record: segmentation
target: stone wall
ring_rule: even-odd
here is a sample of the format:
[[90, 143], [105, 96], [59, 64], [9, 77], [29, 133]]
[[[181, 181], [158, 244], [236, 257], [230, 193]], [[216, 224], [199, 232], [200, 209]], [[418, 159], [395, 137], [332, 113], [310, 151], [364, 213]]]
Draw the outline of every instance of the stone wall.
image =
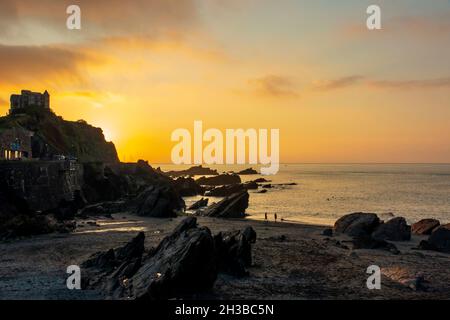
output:
[[43, 211], [57, 207], [62, 199], [68, 200], [72, 200], [75, 191], [80, 190], [83, 183], [83, 170], [82, 166], [74, 161], [0, 161], [0, 182], [15, 190], [28, 201], [32, 209]]

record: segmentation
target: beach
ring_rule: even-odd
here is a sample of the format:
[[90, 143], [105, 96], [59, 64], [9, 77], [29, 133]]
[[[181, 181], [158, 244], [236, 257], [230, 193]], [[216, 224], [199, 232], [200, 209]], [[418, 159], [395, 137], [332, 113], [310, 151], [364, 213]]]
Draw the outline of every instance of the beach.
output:
[[[363, 249], [353, 250], [348, 238], [344, 235], [329, 237], [321, 235], [326, 226], [281, 222], [267, 222], [248, 219], [226, 219], [198, 217], [198, 224], [207, 227], [215, 234], [221, 231], [239, 230], [251, 225], [257, 233], [257, 241], [252, 247], [253, 264], [248, 268], [249, 276], [240, 278], [220, 273], [211, 291], [199, 293], [196, 298], [203, 299], [408, 299], [448, 299], [450, 291], [450, 256], [441, 252], [414, 250], [425, 236], [413, 235], [410, 242], [394, 242], [400, 252], [397, 256], [388, 251]], [[112, 214], [112, 219], [78, 220], [75, 232], [68, 234], [49, 234], [0, 243], [0, 299], [108, 299], [102, 293], [94, 290], [68, 290], [65, 283], [68, 276], [65, 269], [70, 265], [79, 265], [95, 252], [106, 250], [124, 245], [140, 231], [146, 232], [145, 248], [154, 247], [186, 217], [167, 219], [139, 217], [125, 213]], [[365, 284], [369, 276], [366, 272], [369, 265], [379, 265], [382, 274], [380, 290], [369, 290]], [[419, 274], [423, 276], [425, 289], [414, 288], [414, 280]]]

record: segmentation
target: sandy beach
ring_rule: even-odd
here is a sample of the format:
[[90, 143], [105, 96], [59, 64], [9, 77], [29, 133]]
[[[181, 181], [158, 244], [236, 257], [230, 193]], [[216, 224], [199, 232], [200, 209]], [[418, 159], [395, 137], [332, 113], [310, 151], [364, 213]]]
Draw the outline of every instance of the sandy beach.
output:
[[[284, 222], [267, 222], [248, 219], [223, 219], [198, 217], [199, 225], [209, 227], [214, 234], [223, 231], [242, 229], [250, 224], [257, 232], [257, 240], [253, 248], [253, 265], [248, 269], [250, 276], [241, 278], [220, 274], [212, 290], [201, 294], [197, 298], [220, 299], [447, 299], [450, 295], [450, 255], [441, 253], [413, 249], [426, 237], [414, 236], [409, 242], [394, 242], [401, 254], [396, 255], [384, 250], [352, 250], [352, 245], [345, 236], [333, 237], [322, 236], [322, 231], [327, 227]], [[75, 233], [42, 235], [0, 244], [0, 299], [105, 299], [100, 291], [68, 290], [65, 285], [67, 265], [80, 264], [94, 253], [123, 245], [140, 231], [145, 231], [147, 249], [156, 246], [184, 218], [162, 219], [141, 217], [125, 214], [114, 214], [113, 219], [79, 220]], [[370, 290], [366, 288], [367, 268], [371, 265], [381, 266], [382, 275], [381, 290]], [[417, 291], [410, 286], [418, 274], [423, 274], [425, 289]]]

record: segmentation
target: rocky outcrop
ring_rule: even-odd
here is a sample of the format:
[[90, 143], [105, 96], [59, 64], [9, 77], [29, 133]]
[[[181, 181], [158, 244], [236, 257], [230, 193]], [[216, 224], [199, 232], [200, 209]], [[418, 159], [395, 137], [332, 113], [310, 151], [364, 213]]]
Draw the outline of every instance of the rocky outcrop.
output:
[[419, 247], [420, 249], [437, 251], [446, 253], [450, 253], [450, 224], [445, 224], [447, 225], [442, 225], [437, 228], [432, 233], [428, 239], [428, 241], [424, 240], [420, 243]]
[[335, 233], [341, 233], [346, 234], [353, 237], [358, 237], [370, 235], [380, 224], [380, 220], [375, 213], [365, 213], [360, 212], [356, 213], [352, 213], [344, 216], [340, 218], [335, 222], [334, 229]]
[[206, 207], [208, 204], [209, 199], [207, 198], [202, 198], [196, 202], [189, 207], [188, 210], [195, 210], [199, 209], [203, 207]]
[[226, 272], [233, 275], [242, 276], [247, 274], [246, 268], [252, 264], [251, 246], [256, 240], [256, 234], [251, 227], [246, 227], [243, 231], [223, 232], [213, 237], [209, 229], [205, 227], [199, 227], [195, 217], [190, 217], [185, 219], [175, 228], [173, 232], [162, 240], [157, 247], [146, 252], [144, 246], [145, 235], [141, 233], [126, 245], [120, 248], [94, 254], [82, 264], [84, 275], [83, 289], [95, 289], [103, 291], [108, 297], [117, 299], [162, 300], [174, 298], [188, 298], [196, 294], [211, 290], [219, 272]]
[[218, 203], [214, 203], [202, 211], [198, 211], [197, 214], [203, 216], [223, 218], [241, 218], [245, 217], [245, 211], [248, 207], [249, 201], [249, 195], [246, 190], [231, 195], [225, 198]]
[[372, 234], [372, 238], [378, 240], [401, 241], [409, 241], [411, 238], [411, 227], [407, 225], [406, 220], [402, 217], [397, 217], [392, 219], [385, 223], [380, 224]]
[[258, 172], [252, 168], [247, 168], [247, 169], [240, 171], [236, 174], [240, 175], [251, 175], [258, 174]]
[[141, 216], [164, 218], [173, 217], [177, 216], [177, 212], [185, 208], [185, 204], [182, 198], [179, 197], [170, 186], [162, 186], [152, 185], [139, 194], [136, 199], [132, 202], [134, 207], [133, 212]]
[[197, 183], [201, 185], [217, 186], [220, 185], [238, 184], [242, 182], [239, 176], [234, 174], [222, 174], [217, 176], [209, 177], [202, 177], [196, 180]]
[[242, 184], [234, 184], [232, 185], [226, 185], [217, 187], [205, 193], [205, 196], [222, 197], [230, 196], [231, 195], [235, 193], [241, 192], [245, 190], [246, 190]]
[[125, 201], [111, 201], [107, 202], [103, 202], [91, 205], [86, 206], [78, 212], [77, 216], [84, 219], [91, 217], [103, 216], [106, 217], [111, 217], [111, 214], [127, 211], [129, 208], [129, 204]]
[[412, 223], [411, 229], [412, 233], [420, 235], [430, 235], [434, 229], [435, 229], [440, 226], [440, 221], [435, 219], [423, 219], [419, 221], [413, 224]]
[[218, 174], [217, 170], [214, 170], [200, 165], [198, 166], [194, 166], [186, 170], [176, 171], [171, 171], [164, 173], [167, 175], [172, 177], [189, 176], [198, 176], [202, 175], [205, 176], [214, 175], [218, 175]]
[[172, 184], [175, 190], [182, 196], [191, 196], [200, 195], [204, 193], [204, 188], [203, 188], [192, 178], [191, 178], [180, 177], [175, 180], [174, 180]]
[[258, 189], [259, 186], [257, 182], [253, 181], [249, 181], [249, 182], [244, 183], [244, 188], [248, 190], [254, 190]]

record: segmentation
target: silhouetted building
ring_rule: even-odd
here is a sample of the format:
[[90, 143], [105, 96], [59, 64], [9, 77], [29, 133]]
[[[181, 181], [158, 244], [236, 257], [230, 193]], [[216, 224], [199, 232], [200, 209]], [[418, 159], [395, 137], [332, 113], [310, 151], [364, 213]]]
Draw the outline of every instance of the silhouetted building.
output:
[[44, 109], [50, 109], [50, 95], [46, 90], [43, 94], [29, 91], [27, 90], [22, 90], [20, 95], [15, 94], [11, 95], [10, 102], [11, 102], [10, 109], [10, 113], [12, 113], [25, 109], [29, 107], [41, 107]]

